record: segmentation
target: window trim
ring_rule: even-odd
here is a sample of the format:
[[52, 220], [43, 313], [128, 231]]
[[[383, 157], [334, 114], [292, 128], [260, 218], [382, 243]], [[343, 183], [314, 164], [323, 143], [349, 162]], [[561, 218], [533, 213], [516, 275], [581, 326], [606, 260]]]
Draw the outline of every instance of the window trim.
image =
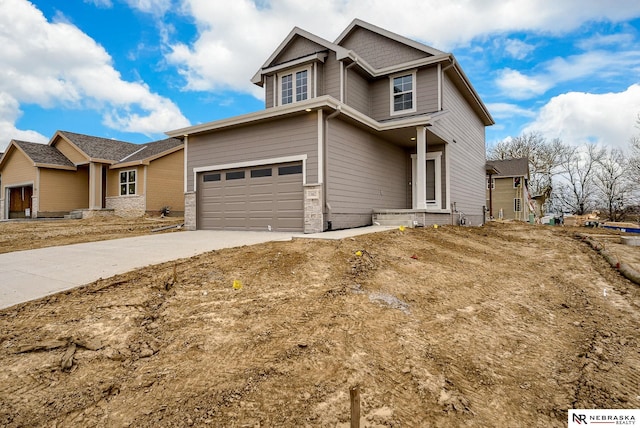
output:
[[[417, 110], [417, 71], [415, 68], [414, 70], [406, 71], [399, 73], [394, 74], [389, 76], [389, 88], [390, 116], [394, 116], [406, 114], [411, 113], [415, 113]], [[408, 93], [412, 93], [412, 108], [396, 111], [395, 109], [394, 96], [399, 94], [394, 94], [394, 79], [404, 77], [410, 75], [412, 78], [412, 87], [411, 92], [407, 91], [400, 94]]]
[[513, 209], [514, 207], [514, 212], [522, 212], [522, 198], [514, 198], [514, 204]]
[[[276, 75], [277, 89], [276, 87], [278, 104], [279, 106], [293, 104], [311, 99], [313, 97], [312, 86], [312, 68], [310, 63], [302, 67], [294, 68], [279, 72]], [[296, 74], [303, 71], [307, 71], [307, 83], [306, 98], [299, 101], [297, 99], [298, 91], [297, 93]], [[282, 82], [282, 78], [291, 75], [292, 93], [292, 101], [289, 103], [283, 103]]]
[[[425, 161], [434, 160], [434, 170], [435, 174], [434, 179], [435, 195], [435, 199], [426, 201], [426, 210], [429, 212], [449, 212], [446, 208], [442, 208], [442, 204], [443, 200], [442, 195], [442, 173], [443, 151], [438, 151], [436, 152], [427, 152], [426, 155]], [[411, 154], [412, 162], [412, 183], [417, 174], [417, 154]], [[412, 185], [412, 198], [416, 199], [416, 186]]]
[[[119, 171], [119, 196], [130, 196], [137, 195], [137, 169], [130, 169], [128, 170], [123, 170]], [[134, 172], [134, 182], [129, 181], [130, 172]], [[134, 186], [134, 192], [130, 194], [129, 189], [131, 184], [135, 185]], [[126, 192], [124, 195], [122, 192], [122, 186], [124, 183], [126, 186]], [[126, 181], [124, 182], [121, 181], [122, 177], [122, 174], [126, 174]]]
[[[522, 181], [522, 177], [518, 176], [512, 178], [513, 182], [513, 188], [516, 189], [521, 186]], [[520, 181], [518, 185], [516, 185], [516, 180]]]

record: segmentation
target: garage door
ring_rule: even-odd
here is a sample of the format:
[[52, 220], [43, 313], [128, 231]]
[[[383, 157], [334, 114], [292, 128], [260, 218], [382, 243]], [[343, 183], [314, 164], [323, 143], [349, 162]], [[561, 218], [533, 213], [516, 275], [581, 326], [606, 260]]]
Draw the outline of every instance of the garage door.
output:
[[245, 168], [206, 172], [198, 174], [198, 229], [260, 230], [291, 231], [303, 231], [303, 170], [301, 162], [251, 167]]

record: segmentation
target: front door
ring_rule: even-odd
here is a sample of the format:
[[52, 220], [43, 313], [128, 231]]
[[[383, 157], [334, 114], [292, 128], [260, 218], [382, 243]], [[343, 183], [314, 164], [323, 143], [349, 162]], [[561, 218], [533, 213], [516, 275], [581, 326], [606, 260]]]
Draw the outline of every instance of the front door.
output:
[[25, 218], [27, 208], [31, 213], [32, 207], [32, 202], [33, 186], [22, 186], [22, 187], [9, 188], [9, 218]]

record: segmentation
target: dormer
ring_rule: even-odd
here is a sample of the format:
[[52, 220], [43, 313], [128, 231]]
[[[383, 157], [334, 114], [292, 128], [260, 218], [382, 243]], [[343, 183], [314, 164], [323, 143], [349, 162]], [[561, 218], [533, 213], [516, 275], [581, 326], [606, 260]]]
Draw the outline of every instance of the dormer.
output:
[[324, 66], [328, 59], [334, 62], [347, 56], [348, 52], [343, 48], [299, 28], [295, 27], [254, 76], [251, 81], [255, 84], [265, 88], [265, 108], [287, 105], [317, 97], [326, 94], [326, 86], [324, 81], [325, 71]]

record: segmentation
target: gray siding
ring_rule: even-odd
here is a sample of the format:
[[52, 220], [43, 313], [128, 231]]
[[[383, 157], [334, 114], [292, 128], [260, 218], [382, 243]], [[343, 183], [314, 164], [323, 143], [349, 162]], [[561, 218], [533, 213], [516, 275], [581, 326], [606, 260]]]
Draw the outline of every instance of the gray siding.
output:
[[482, 207], [486, 204], [485, 195], [486, 191], [485, 178], [485, 128], [482, 122], [448, 77], [443, 78], [443, 91], [444, 95], [443, 108], [449, 111], [448, 115], [435, 124], [433, 131], [449, 142], [447, 155], [450, 169], [451, 187], [451, 204], [455, 203], [458, 210], [464, 212], [472, 224], [479, 225], [482, 220]]
[[274, 106], [273, 98], [274, 94], [274, 89], [275, 75], [265, 76], [265, 85], [264, 83], [265, 91], [265, 108], [269, 108]]
[[271, 65], [276, 65], [322, 51], [326, 51], [325, 47], [303, 37], [296, 36], [289, 44], [274, 60]]
[[370, 85], [371, 109], [371, 117], [379, 121], [391, 118], [390, 117], [390, 84], [388, 76], [374, 81]]
[[[410, 115], [430, 113], [437, 111], [438, 105], [438, 92], [437, 67], [433, 66], [431, 67], [419, 69], [416, 74], [416, 91], [417, 113], [407, 113]], [[371, 117], [379, 121], [395, 118], [402, 117], [401, 115], [390, 116], [390, 77], [384, 77], [375, 81], [370, 84], [371, 110]]]
[[390, 39], [386, 37], [363, 28], [358, 28], [339, 44], [347, 49], [353, 50], [368, 63], [375, 68], [381, 68], [414, 60], [430, 56], [430, 55], [417, 49], [411, 47]]
[[323, 88], [322, 92], [318, 91], [318, 96], [325, 95], [329, 95], [339, 100], [340, 98], [340, 62], [336, 58], [335, 52], [330, 52], [323, 65], [322, 80], [322, 85], [318, 84]]
[[318, 157], [317, 114], [311, 113], [273, 121], [267, 123], [251, 124], [247, 126], [199, 135], [190, 136], [188, 141], [187, 186], [188, 191], [193, 191], [193, 168], [240, 162], [306, 154], [308, 156], [306, 164], [307, 183], [315, 183], [318, 179], [317, 169], [318, 165]]
[[338, 119], [329, 122], [328, 131], [327, 155], [326, 201], [332, 207], [326, 219], [332, 222], [332, 228], [354, 227], [371, 224], [371, 216], [373, 208], [408, 208], [407, 189], [410, 173], [407, 169], [407, 152], [403, 149], [364, 131], [354, 127]]
[[416, 77], [417, 91], [416, 95], [417, 103], [417, 109], [418, 113], [431, 113], [437, 111], [438, 107], [438, 94], [437, 71], [437, 67], [430, 67], [418, 70]]
[[346, 97], [345, 104], [349, 105], [364, 114], [370, 115], [369, 85], [367, 80], [355, 71], [351, 70], [346, 70]]

